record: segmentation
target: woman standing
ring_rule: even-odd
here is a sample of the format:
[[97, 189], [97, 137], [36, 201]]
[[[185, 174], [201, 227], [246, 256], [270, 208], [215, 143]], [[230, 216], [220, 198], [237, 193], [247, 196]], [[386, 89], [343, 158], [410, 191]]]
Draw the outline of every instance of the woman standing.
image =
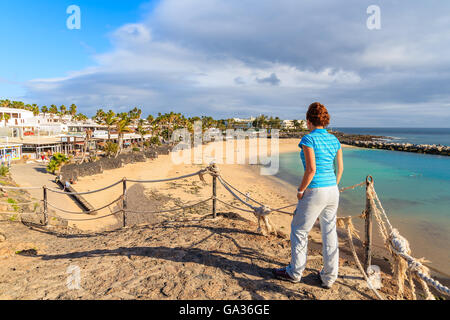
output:
[[[307, 254], [308, 235], [317, 219], [319, 217], [322, 236], [324, 266], [320, 274], [322, 282], [322, 287], [330, 289], [338, 277], [339, 259], [339, 253], [336, 226], [336, 216], [339, 203], [339, 191], [338, 186], [344, 170], [342, 150], [339, 140], [333, 135], [329, 134], [325, 128], [329, 125], [330, 117], [326, 107], [317, 102], [310, 105], [306, 117], [310, 134], [304, 136], [299, 145], [301, 149], [301, 158], [306, 172], [299, 187], [297, 196], [299, 200], [291, 226], [291, 262], [286, 268], [273, 270], [274, 275], [278, 278], [294, 282], [300, 282], [304, 270], [306, 266]], [[337, 173], [334, 171], [334, 160], [337, 160]]]

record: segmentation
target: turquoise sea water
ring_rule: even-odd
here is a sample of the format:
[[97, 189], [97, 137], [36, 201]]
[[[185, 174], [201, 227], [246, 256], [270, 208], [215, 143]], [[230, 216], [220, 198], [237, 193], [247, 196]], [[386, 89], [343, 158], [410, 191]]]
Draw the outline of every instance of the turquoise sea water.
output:
[[[368, 174], [372, 175], [375, 182], [375, 188], [384, 207], [394, 224], [398, 225], [401, 232], [407, 236], [413, 236], [419, 238], [420, 244], [415, 245], [417, 253], [440, 261], [439, 266], [450, 271], [450, 259], [449, 255], [450, 239], [450, 157], [381, 150], [353, 148], [343, 148], [344, 156], [345, 170], [340, 187], [350, 186], [363, 181]], [[303, 173], [303, 167], [298, 153], [280, 154], [280, 170], [278, 177], [296, 186], [300, 183]], [[342, 193], [339, 212], [340, 216], [349, 215], [359, 215], [365, 207], [365, 188], [358, 188]], [[428, 252], [427, 248], [434, 248]], [[417, 234], [423, 232], [424, 236]], [[441, 259], [444, 254], [445, 260]]]

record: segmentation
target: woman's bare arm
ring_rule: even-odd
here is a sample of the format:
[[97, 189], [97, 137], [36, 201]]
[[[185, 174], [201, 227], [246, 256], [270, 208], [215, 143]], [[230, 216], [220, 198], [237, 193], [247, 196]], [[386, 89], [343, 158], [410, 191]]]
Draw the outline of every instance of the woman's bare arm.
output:
[[344, 171], [343, 153], [341, 148], [338, 152], [336, 156], [337, 164], [337, 176], [336, 174], [337, 182], [338, 186], [340, 182]]
[[299, 191], [303, 192], [306, 190], [313, 179], [316, 173], [316, 162], [314, 149], [309, 147], [303, 146], [303, 151], [305, 156], [306, 166], [306, 170], [299, 188]]

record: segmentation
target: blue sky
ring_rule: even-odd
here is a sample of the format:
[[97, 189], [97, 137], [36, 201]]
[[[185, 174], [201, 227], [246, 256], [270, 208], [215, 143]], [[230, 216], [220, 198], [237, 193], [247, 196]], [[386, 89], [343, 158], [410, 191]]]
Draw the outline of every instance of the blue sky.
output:
[[[1, 76], [14, 81], [23, 81], [35, 78], [48, 78], [62, 76], [69, 70], [77, 70], [88, 66], [93, 63], [92, 54], [96, 52], [102, 52], [111, 48], [111, 44], [108, 38], [108, 34], [123, 24], [141, 19], [141, 9], [142, 1], [130, 0], [125, 1], [91, 0], [62, 1], [48, 0], [15, 0], [15, 1], [0, 1], [0, 12], [6, 13], [0, 20], [0, 34], [4, 44], [8, 46], [9, 50], [0, 50], [0, 58], [2, 62]], [[67, 30], [66, 21], [69, 16], [66, 12], [67, 7], [73, 4], [80, 6], [82, 15], [82, 30]]]
[[[262, 114], [277, 115], [283, 118], [303, 118], [306, 107], [313, 101], [321, 101], [330, 108], [333, 126], [394, 126], [449, 127], [450, 118], [450, 2], [443, 0], [417, 1], [386, 1], [346, 0], [345, 4], [332, 0], [310, 1], [286, 0], [275, 1], [263, 0], [208, 0], [108, 1], [104, 0], [42, 1], [17, 0], [0, 2], [3, 17], [0, 21], [0, 34], [4, 48], [0, 52], [0, 97], [43, 105], [76, 103], [82, 112], [91, 115], [100, 107], [121, 111], [136, 106], [141, 107], [145, 114], [170, 111], [184, 112], [188, 115], [212, 115], [216, 117], [246, 116]], [[74, 4], [81, 8], [82, 30], [68, 30], [66, 8]], [[366, 25], [368, 5], [377, 4], [381, 9], [381, 30], [368, 30]]]

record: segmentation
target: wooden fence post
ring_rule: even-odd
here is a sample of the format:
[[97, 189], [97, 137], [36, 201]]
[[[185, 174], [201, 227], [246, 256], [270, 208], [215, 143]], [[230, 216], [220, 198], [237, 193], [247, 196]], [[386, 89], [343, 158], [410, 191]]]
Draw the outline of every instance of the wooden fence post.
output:
[[126, 216], [127, 202], [126, 198], [127, 190], [127, 181], [125, 177], [123, 180], [123, 196], [122, 203], [123, 211], [122, 209], [123, 215], [123, 226], [125, 229], [126, 225]]
[[213, 218], [216, 218], [217, 216], [216, 207], [217, 209], [216, 203], [217, 205], [216, 195], [217, 197], [217, 177], [215, 176], [213, 176], [213, 202], [212, 204]]
[[49, 222], [48, 213], [48, 205], [47, 203], [48, 199], [47, 192], [47, 188], [45, 185], [43, 188], [43, 211], [44, 217], [43, 224], [46, 226], [48, 226]]
[[366, 273], [371, 264], [372, 252], [372, 222], [373, 210], [369, 194], [370, 190], [370, 186], [373, 182], [373, 178], [369, 175], [366, 179], [366, 198], [365, 221], [365, 231], [364, 254], [364, 268]]

